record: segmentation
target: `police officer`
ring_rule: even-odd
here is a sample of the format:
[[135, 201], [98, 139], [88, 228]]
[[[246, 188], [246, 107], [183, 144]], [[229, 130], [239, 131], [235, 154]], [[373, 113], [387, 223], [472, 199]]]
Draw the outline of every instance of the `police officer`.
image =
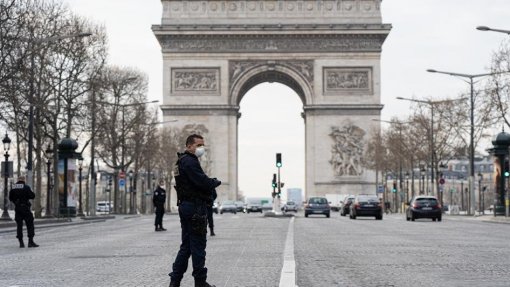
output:
[[29, 186], [25, 184], [25, 178], [21, 175], [14, 186], [9, 193], [9, 200], [15, 204], [15, 219], [17, 226], [17, 237], [21, 248], [25, 247], [23, 239], [23, 222], [24, 220], [27, 227], [27, 233], [29, 240], [28, 247], [40, 247], [33, 240], [34, 234], [34, 219], [33, 215], [31, 211], [31, 204], [28, 200], [36, 198], [34, 193]]
[[188, 266], [188, 262], [190, 255], [192, 258], [193, 270], [192, 274], [195, 282], [195, 287], [215, 287], [206, 282], [207, 276], [207, 268], [205, 267], [207, 223], [207, 206], [211, 204], [212, 194], [212, 190], [222, 183], [218, 180], [207, 176], [201, 167], [198, 158], [203, 155], [205, 151], [204, 144], [204, 137], [194, 134], [188, 137], [186, 141], [186, 149], [184, 153], [178, 153], [179, 158], [174, 169], [174, 173], [176, 184], [175, 186], [177, 193], [181, 226], [181, 245], [172, 267], [172, 271], [169, 275], [171, 278], [170, 287], [178, 287]]
[[212, 201], [207, 207], [207, 220], [209, 227], [211, 236], [215, 236], [214, 228], [213, 213], [213, 204], [217, 197], [217, 193], [215, 189], [213, 189], [212, 194]]
[[162, 222], [165, 210], [164, 207], [166, 200], [166, 192], [164, 188], [164, 181], [160, 180], [157, 188], [154, 192], [153, 198], [153, 202], [155, 209], [155, 231], [165, 231], [168, 229], [163, 228]]

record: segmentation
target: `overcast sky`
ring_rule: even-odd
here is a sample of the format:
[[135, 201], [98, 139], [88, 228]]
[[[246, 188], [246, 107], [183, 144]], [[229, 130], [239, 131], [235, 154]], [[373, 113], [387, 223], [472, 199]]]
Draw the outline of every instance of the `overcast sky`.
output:
[[[452, 98], [468, 91], [468, 85], [459, 79], [444, 75], [426, 73], [426, 68], [471, 74], [488, 72], [492, 53], [510, 36], [499, 33], [477, 31], [475, 27], [481, 25], [510, 30], [510, 0], [383, 0], [382, 5], [383, 22], [392, 24], [393, 28], [383, 47], [382, 60], [382, 102], [384, 106], [382, 118], [387, 120], [393, 117], [405, 117], [411, 108], [407, 102], [396, 100], [396, 96], [422, 98]], [[297, 95], [287, 87], [279, 84], [262, 84], [250, 90], [241, 103], [242, 115], [239, 128], [240, 190], [249, 196], [268, 196], [271, 190], [270, 183], [274, 169], [275, 152], [283, 153], [282, 181], [289, 187], [304, 188], [304, 123], [301, 117], [302, 105]], [[162, 9], [160, 1], [154, 0], [63, 0], [77, 13], [105, 26], [109, 35], [110, 63], [115, 65], [135, 67], [149, 75], [149, 98], [162, 101], [162, 64], [160, 48], [151, 30], [151, 25], [160, 23]]]

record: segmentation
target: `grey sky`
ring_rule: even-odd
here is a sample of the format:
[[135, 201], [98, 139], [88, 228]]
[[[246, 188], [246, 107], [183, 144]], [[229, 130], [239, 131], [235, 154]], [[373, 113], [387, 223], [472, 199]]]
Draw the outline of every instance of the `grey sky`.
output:
[[[468, 84], [452, 77], [424, 72], [428, 68], [464, 73], [482, 73], [488, 71], [492, 54], [509, 36], [498, 33], [477, 31], [475, 27], [481, 25], [510, 30], [509, 14], [510, 0], [383, 0], [382, 5], [383, 22], [392, 24], [393, 28], [383, 47], [382, 60], [382, 102], [385, 106], [382, 118], [403, 117], [409, 113], [409, 103], [394, 99], [398, 96], [422, 98], [426, 97], [433, 98], [456, 97], [461, 93], [468, 92]], [[239, 164], [240, 178], [240, 189], [248, 196], [268, 196], [271, 190], [270, 183], [274, 168], [274, 152], [283, 152], [282, 179], [288, 187], [304, 187], [304, 123], [300, 116], [302, 103], [294, 92], [281, 84], [261, 84], [248, 92], [241, 103], [240, 138]], [[161, 4], [156, 0], [65, 0], [76, 13], [89, 17], [97, 23], [105, 25], [109, 35], [110, 45], [110, 63], [117, 65], [135, 67], [149, 75], [149, 98], [162, 100], [162, 65], [160, 48], [150, 28], [152, 24], [160, 24]]]

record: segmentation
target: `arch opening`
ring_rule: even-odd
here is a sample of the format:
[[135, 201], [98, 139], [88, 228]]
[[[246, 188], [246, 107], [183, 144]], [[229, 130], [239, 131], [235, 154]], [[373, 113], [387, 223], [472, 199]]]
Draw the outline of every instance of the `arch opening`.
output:
[[[301, 115], [303, 104], [302, 100], [293, 87], [288, 86], [281, 82], [273, 83], [265, 80], [257, 84], [253, 84], [244, 94], [240, 106], [242, 116], [239, 120], [238, 127], [238, 178], [239, 194], [245, 197], [271, 197], [272, 188], [271, 183], [273, 173], [278, 173], [275, 164], [275, 153], [282, 153], [283, 165], [280, 170], [281, 176], [281, 181], [285, 183], [282, 189], [282, 198], [286, 198], [286, 188], [300, 188], [303, 192], [305, 188], [305, 126]], [[263, 78], [256, 78], [260, 81]], [[301, 99], [297, 99], [296, 94]]]

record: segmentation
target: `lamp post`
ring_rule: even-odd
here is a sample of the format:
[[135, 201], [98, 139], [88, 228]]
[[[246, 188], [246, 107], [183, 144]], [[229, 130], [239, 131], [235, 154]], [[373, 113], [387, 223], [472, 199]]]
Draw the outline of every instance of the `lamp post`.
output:
[[422, 195], [424, 194], [425, 184], [425, 176], [426, 172], [424, 164], [423, 166], [422, 164], [420, 169], [421, 177], [421, 182], [422, 182], [420, 190], [420, 194]]
[[5, 158], [4, 167], [3, 165], [4, 171], [4, 202], [2, 215], [0, 219], [3, 220], [10, 221], [12, 220], [9, 215], [8, 212], [8, 184], [9, 170], [9, 166], [8, 162], [9, 154], [8, 152], [10, 148], [11, 139], [9, 138], [7, 133], [6, 132], [4, 139], [2, 140], [4, 147], [5, 155], [4, 153]]
[[34, 99], [35, 89], [34, 85], [35, 79], [35, 45], [47, 42], [51, 42], [71, 38], [81, 38], [86, 37], [92, 35], [92, 33], [78, 33], [76, 34], [62, 35], [50, 37], [33, 39], [34, 40], [26, 39], [23, 40], [29, 44], [28, 50], [31, 51], [30, 62], [31, 60], [30, 76], [29, 95], [28, 99], [29, 105], [29, 114], [28, 137], [28, 146], [27, 169], [27, 181], [30, 186], [33, 186], [33, 148], [34, 118]]
[[482, 212], [480, 213], [484, 214], [484, 212], [482, 208], [482, 185], [483, 175], [480, 171], [478, 174], [479, 181], [478, 179], [479, 186], [478, 190], [479, 194], [479, 213]]
[[128, 174], [130, 185], [129, 191], [130, 195], [130, 214], [134, 214], [135, 213], [134, 206], [134, 201], [133, 190], [134, 192], [133, 185], [133, 172], [131, 169]]
[[464, 180], [462, 176], [460, 180], [461, 182], [461, 188], [460, 192], [461, 198], [461, 210], [464, 210], [464, 189], [463, 184], [464, 186]]
[[490, 31], [504, 33], [510, 35], [510, 30], [498, 29], [491, 28], [486, 26], [477, 26], [476, 29], [482, 31]]
[[47, 167], [47, 185], [46, 206], [45, 218], [53, 217], [52, 212], [51, 204], [52, 200], [52, 196], [51, 173], [51, 167], [53, 150], [51, 146], [49, 144], [47, 148], [45, 151], [45, 153], [47, 157], [47, 163], [46, 161]]
[[[406, 203], [410, 202], [409, 201], [409, 172], [407, 172], [405, 173], [406, 187]], [[413, 195], [414, 197], [414, 194]]]
[[77, 216], [84, 216], [83, 212], [82, 203], [82, 177], [83, 161], [83, 157], [80, 155], [78, 159], [79, 177], [78, 179], [79, 183], [79, 208]]
[[434, 70], [435, 69], [427, 69], [427, 72], [433, 73], [437, 73], [469, 79], [470, 81], [462, 80], [470, 84], [470, 136], [469, 159], [469, 180], [470, 208], [469, 212], [471, 215], [475, 215], [475, 204], [474, 181], [474, 118], [474, 79], [477, 78], [493, 75], [504, 73], [506, 72], [485, 73], [479, 74], [467, 74], [451, 72]]

